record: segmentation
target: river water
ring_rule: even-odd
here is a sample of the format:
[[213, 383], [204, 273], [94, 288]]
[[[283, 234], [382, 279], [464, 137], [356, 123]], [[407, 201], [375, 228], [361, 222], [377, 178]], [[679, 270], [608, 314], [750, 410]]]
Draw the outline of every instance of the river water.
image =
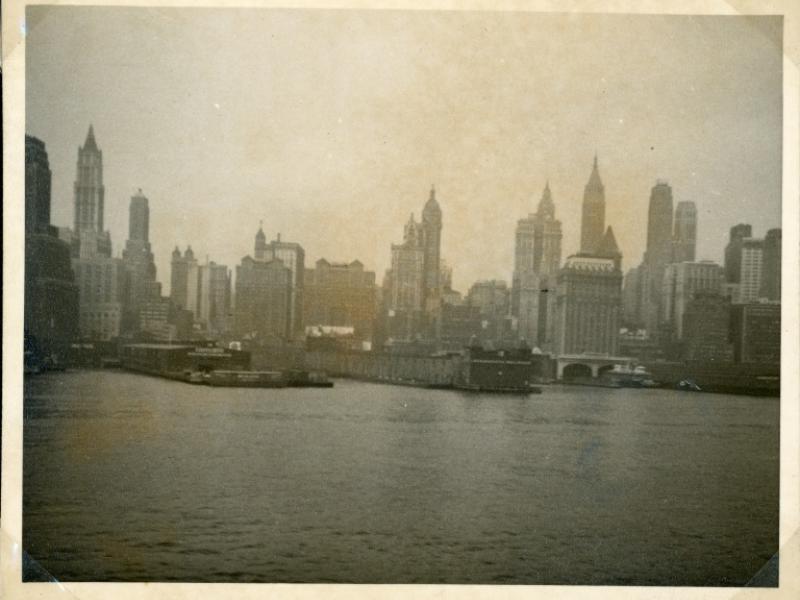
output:
[[28, 555], [25, 578], [76, 581], [365, 582], [692, 585], [745, 585], [772, 557], [778, 546], [779, 402], [773, 399], [646, 390], [552, 386], [538, 396], [523, 397], [430, 390], [338, 380], [334, 389], [238, 389], [210, 388], [117, 371], [78, 371], [33, 377], [25, 387], [23, 546]]

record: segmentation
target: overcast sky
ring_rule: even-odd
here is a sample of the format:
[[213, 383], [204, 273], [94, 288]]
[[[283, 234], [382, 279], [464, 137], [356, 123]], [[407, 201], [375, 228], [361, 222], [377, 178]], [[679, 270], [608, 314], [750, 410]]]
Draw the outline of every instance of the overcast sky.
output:
[[720, 260], [730, 226], [750, 222], [757, 236], [780, 224], [781, 114], [781, 19], [768, 17], [584, 16], [527, 13], [38, 7], [27, 9], [27, 132], [45, 141], [53, 174], [53, 223], [71, 227], [77, 152], [91, 122], [104, 158], [107, 223], [117, 255], [125, 245], [129, 198], [140, 186], [150, 201], [152, 242], [160, 279], [168, 290], [170, 253], [176, 244], [233, 267], [251, 250], [260, 219], [269, 238], [278, 233], [305, 246], [306, 261], [359, 259], [381, 277], [390, 260], [390, 243], [402, 241], [403, 225], [412, 211], [418, 216], [434, 182], [444, 219], [442, 256], [454, 267], [454, 286], [464, 292], [475, 279], [511, 277], [515, 222], [534, 210], [548, 178], [564, 233], [563, 257], [578, 250], [582, 194], [596, 150], [606, 191], [607, 223], [613, 225], [627, 268], [639, 263], [644, 248], [649, 191], [657, 178], [670, 182], [675, 201], [694, 200], [699, 212], [698, 258]]

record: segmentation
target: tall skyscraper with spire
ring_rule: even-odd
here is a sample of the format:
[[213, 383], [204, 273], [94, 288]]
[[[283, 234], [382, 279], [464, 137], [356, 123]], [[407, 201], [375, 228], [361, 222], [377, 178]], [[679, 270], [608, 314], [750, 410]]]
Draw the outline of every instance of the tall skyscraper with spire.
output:
[[92, 124], [90, 125], [84, 144], [79, 148], [74, 187], [74, 234], [77, 241], [80, 255], [86, 257], [97, 255], [111, 256], [111, 243], [109, 234], [104, 228], [104, 208], [105, 190], [103, 182], [103, 155], [96, 142]]
[[424, 272], [423, 299], [425, 310], [429, 312], [437, 312], [441, 296], [441, 247], [442, 211], [436, 199], [434, 186], [431, 186], [429, 197], [423, 209], [421, 224], [424, 259], [423, 268]]
[[593, 168], [589, 180], [585, 186], [582, 209], [581, 234], [580, 252], [591, 254], [596, 250], [604, 234], [605, 226], [605, 200], [604, 187], [599, 173], [597, 156], [595, 153]]
[[394, 342], [434, 338], [436, 321], [440, 313], [442, 292], [441, 255], [442, 211], [436, 199], [435, 189], [432, 185], [428, 199], [423, 209], [421, 222], [417, 222], [412, 214], [405, 226], [403, 244], [392, 244], [391, 266], [387, 273], [384, 285], [386, 294], [385, 305], [382, 310], [382, 316], [386, 319], [384, 329], [387, 337]]
[[119, 258], [112, 258], [112, 249], [110, 235], [104, 228], [104, 207], [105, 191], [103, 183], [103, 160], [102, 153], [97, 144], [91, 124], [84, 145], [79, 147], [74, 192], [74, 232], [65, 231], [72, 244], [74, 270], [80, 293], [79, 303], [80, 309], [79, 319], [81, 335], [88, 339], [107, 340], [118, 338], [122, 330], [124, 306], [126, 298], [126, 274], [123, 263]]
[[518, 221], [515, 238], [515, 258], [511, 300], [511, 313], [517, 320], [517, 336], [532, 346], [537, 346], [543, 349], [550, 347], [552, 340], [552, 332], [555, 303], [555, 278], [559, 268], [561, 259], [561, 222], [555, 219], [555, 206], [548, 181], [541, 196], [536, 213]]

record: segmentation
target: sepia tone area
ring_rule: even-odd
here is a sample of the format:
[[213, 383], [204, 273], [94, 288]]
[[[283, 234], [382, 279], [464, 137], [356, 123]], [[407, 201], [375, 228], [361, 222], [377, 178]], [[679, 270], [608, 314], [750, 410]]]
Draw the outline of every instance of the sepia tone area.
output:
[[23, 535], [25, 580], [777, 586], [781, 276], [781, 18], [539, 14], [533, 13], [37, 7], [27, 9], [25, 180], [25, 385]]

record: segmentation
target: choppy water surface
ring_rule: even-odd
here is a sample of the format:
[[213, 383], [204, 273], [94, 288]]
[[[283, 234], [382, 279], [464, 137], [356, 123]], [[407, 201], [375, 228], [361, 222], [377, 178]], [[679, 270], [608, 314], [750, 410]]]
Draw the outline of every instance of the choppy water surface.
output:
[[253, 390], [198, 387], [124, 372], [97, 371], [42, 375], [28, 382], [25, 395], [24, 470], [24, 546], [31, 558], [27, 578], [53, 577], [60, 580], [526, 583], [697, 585], [744, 585], [777, 552], [778, 518], [779, 402], [769, 399], [646, 390], [552, 387], [539, 396], [478, 395], [341, 381], [332, 389]]

